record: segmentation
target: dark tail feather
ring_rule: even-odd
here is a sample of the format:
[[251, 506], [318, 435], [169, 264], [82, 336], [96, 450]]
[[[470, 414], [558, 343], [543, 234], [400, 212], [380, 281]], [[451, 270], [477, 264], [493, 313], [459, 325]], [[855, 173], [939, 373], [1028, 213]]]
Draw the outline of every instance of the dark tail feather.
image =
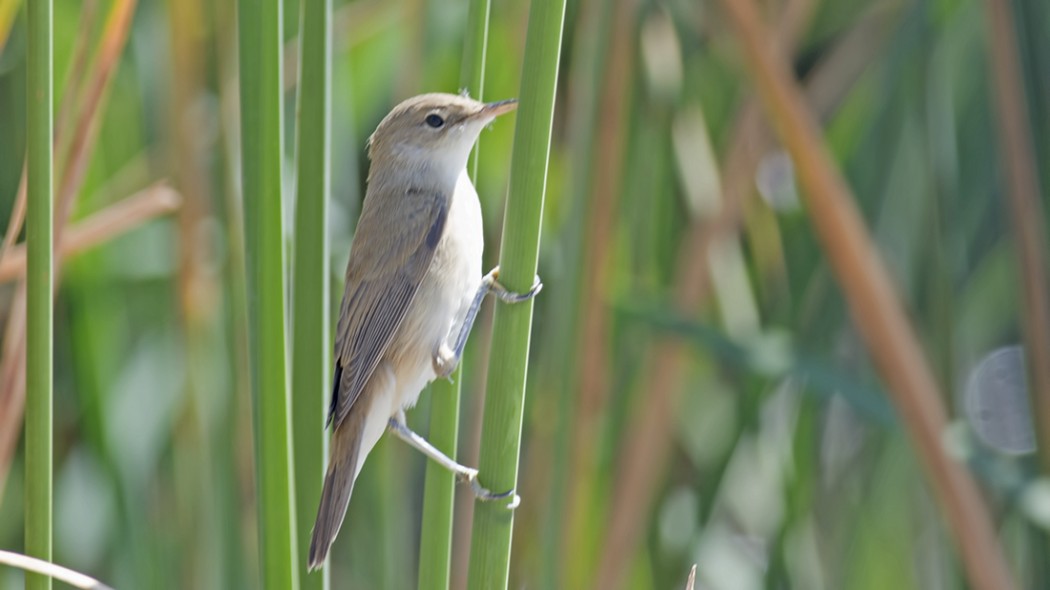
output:
[[354, 482], [355, 472], [363, 431], [363, 420], [358, 416], [359, 412], [351, 412], [342, 423], [337, 427], [332, 440], [332, 451], [310, 544], [308, 569], [312, 571], [323, 566], [329, 550], [337, 535], [344, 519]]

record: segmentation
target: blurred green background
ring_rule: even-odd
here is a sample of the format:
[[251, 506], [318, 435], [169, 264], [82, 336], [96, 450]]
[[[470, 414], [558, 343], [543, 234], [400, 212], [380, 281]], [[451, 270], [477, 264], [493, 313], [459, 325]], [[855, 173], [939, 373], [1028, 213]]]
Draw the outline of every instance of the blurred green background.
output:
[[[964, 572], [914, 453], [857, 333], [800, 201], [792, 163], [767, 129], [731, 30], [717, 4], [706, 0], [570, 0], [567, 9], [540, 263], [545, 290], [536, 301], [511, 588], [594, 588], [612, 563], [623, 588], [680, 588], [695, 562], [698, 588], [965, 588]], [[259, 585], [237, 145], [236, 8], [232, 0], [55, 0], [55, 77], [58, 144], [84, 156], [84, 176], [71, 182], [73, 226], [135, 194], [158, 208], [122, 227], [108, 217], [96, 228], [101, 242], [67, 257], [57, 294], [55, 348], [55, 561], [124, 588], [251, 588]], [[1050, 588], [1050, 486], [1039, 477], [1021, 357], [1021, 278], [1000, 163], [985, 3], [980, 0], [773, 0], [760, 3], [782, 56], [792, 63], [889, 268], [946, 398], [954, 425], [943, 435], [952, 452], [976, 473], [1021, 588]], [[337, 306], [367, 168], [365, 140], [392, 105], [420, 91], [457, 91], [467, 6], [464, 0], [335, 1], [330, 240], [333, 305]], [[335, 588], [409, 588], [416, 580], [424, 459], [397, 440], [383, 439], [361, 473], [331, 564]], [[0, 222], [6, 227], [22, 175], [25, 144], [25, 18], [21, 0], [0, 0]], [[1050, 4], [1035, 0], [1013, 1], [1035, 161], [1050, 159]], [[22, 550], [22, 413], [6, 380], [0, 392], [0, 549]], [[493, 0], [484, 100], [517, 96], [528, 4]], [[514, 128], [511, 116], [482, 134], [477, 184], [486, 221], [486, 269], [496, 263]], [[460, 461], [476, 465], [490, 314], [487, 306], [471, 338], [463, 379]], [[286, 230], [293, 220], [298, 1], [286, 0]], [[134, 10], [126, 42], [96, 109], [88, 106], [111, 33], [106, 20], [121, 10]], [[465, 586], [471, 495], [458, 490], [452, 588]], [[9, 324], [16, 277], [0, 272], [0, 317]], [[424, 395], [409, 424], [425, 433], [430, 399]], [[0, 588], [21, 588], [21, 574], [0, 568]], [[628, 453], [642, 453], [648, 472], [624, 471]], [[328, 396], [328, 391], [293, 391], [293, 400]], [[1043, 165], [1040, 182], [1050, 187], [1050, 166]]]

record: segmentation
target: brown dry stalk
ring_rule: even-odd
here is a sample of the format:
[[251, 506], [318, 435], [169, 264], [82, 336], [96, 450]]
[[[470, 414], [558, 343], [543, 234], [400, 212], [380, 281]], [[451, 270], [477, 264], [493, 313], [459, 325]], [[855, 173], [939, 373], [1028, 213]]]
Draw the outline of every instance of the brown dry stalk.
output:
[[[177, 192], [165, 185], [154, 185], [103, 209], [79, 222], [71, 225], [58, 250], [60, 255], [65, 257], [110, 240], [142, 225], [155, 218], [177, 210], [183, 198]], [[4, 282], [17, 278], [21, 278], [25, 271], [26, 257], [25, 245], [20, 244], [11, 248], [0, 261], [0, 282]]]
[[208, 573], [221, 571], [216, 506], [208, 494], [198, 494], [200, 489], [209, 489], [214, 471], [214, 460], [208, 451], [210, 431], [202, 418], [201, 399], [205, 394], [200, 384], [207, 383], [201, 363], [192, 361], [211, 347], [212, 329], [221, 298], [220, 275], [209, 271], [214, 255], [211, 240], [202, 239], [201, 232], [211, 215], [211, 195], [202, 142], [204, 122], [193, 105], [204, 93], [207, 34], [202, 0], [175, 0], [167, 2], [172, 74], [169, 126], [174, 145], [169, 155], [174, 173], [172, 181], [184, 200], [178, 215], [178, 262], [177, 283], [179, 319], [186, 362], [183, 401], [177, 415], [173, 441], [176, 458], [194, 457], [177, 461], [184, 475], [202, 483], [199, 489], [176, 488], [176, 504], [185, 507], [176, 535], [181, 545], [193, 548], [186, 553], [188, 567], [184, 567], [179, 579], [181, 587], [206, 587]]
[[[0, 433], [17, 432], [24, 408], [24, 369], [20, 377], [14, 373], [17, 366], [24, 366], [24, 339], [17, 336], [25, 331], [25, 286], [23, 281], [16, 290], [9, 311], [9, 319], [6, 329], [0, 371], [3, 380], [0, 384]], [[80, 19], [83, 24], [79, 29], [74, 49], [75, 57], [67, 74], [67, 89], [62, 99], [54, 132], [53, 148], [57, 153], [61, 152], [62, 132], [67, 125], [69, 114], [76, 101], [77, 89], [81, 80], [87, 53], [86, 48], [95, 12], [96, 0], [87, 0], [82, 7]], [[25, 217], [27, 198], [27, 171], [24, 165], [20, 182], [0, 251], [0, 257], [5, 257], [20, 233]], [[9, 462], [17, 436], [13, 434], [7, 439], [4, 434], [0, 434], [0, 494], [2, 492]]]
[[608, 386], [608, 311], [605, 298], [609, 285], [610, 257], [614, 248], [615, 222], [617, 218], [625, 148], [623, 139], [627, 136], [625, 109], [630, 92], [628, 87], [635, 46], [630, 42], [636, 4], [633, 0], [617, 0], [610, 39], [619, 40], [611, 44], [599, 103], [595, 160], [592, 172], [593, 181], [587, 218], [590, 222], [585, 231], [582, 290], [580, 298], [580, 314], [583, 318], [580, 340], [580, 380], [573, 447], [576, 452], [570, 474], [587, 463], [585, 455], [577, 452], [594, 441], [593, 423], [604, 407]]
[[[62, 156], [64, 149], [64, 133], [77, 101], [78, 93], [86, 67], [85, 66], [88, 54], [87, 48], [97, 10], [97, 0], [85, 0], [81, 9], [78, 31], [72, 53], [73, 57], [66, 75], [66, 91], [62, 98], [55, 124], [53, 144], [56, 156]], [[25, 164], [6, 232], [0, 248], [0, 259], [4, 256], [17, 239], [25, 219], [27, 192], [27, 180]]]
[[171, 99], [171, 133], [175, 142], [171, 157], [174, 171], [173, 182], [185, 200], [178, 217], [179, 238], [178, 289], [184, 329], [188, 334], [193, 332], [192, 323], [208, 323], [206, 318], [215, 308], [217, 289], [215, 278], [203, 269], [212, 255], [206, 240], [200, 240], [201, 223], [210, 216], [210, 194], [199, 138], [203, 136], [200, 117], [195, 117], [193, 103], [203, 91], [204, 48], [202, 7], [198, 0], [178, 0], [168, 3], [171, 38], [171, 57], [174, 87]]
[[1048, 291], [1047, 248], [1041, 193], [1030, 133], [1030, 126], [1017, 47], [1014, 41], [1018, 38], [1010, 2], [1002, 0], [985, 0], [986, 7], [992, 72], [995, 83], [991, 85], [996, 99], [1001, 161], [1005, 175], [1006, 186], [1022, 280], [1022, 306], [1024, 319], [1021, 323], [1026, 346], [1026, 357], [1031, 386], [1030, 391], [1039, 441], [1040, 457], [1044, 474], [1050, 473], [1050, 295]]
[[9, 221], [8, 227], [4, 236], [3, 241], [0, 245], [0, 257], [1, 259], [14, 244], [24, 222], [27, 202], [27, 164], [24, 162], [20, 180]]
[[[63, 239], [58, 255], [62, 257], [104, 242], [143, 225], [153, 219], [176, 210], [181, 203], [181, 196], [166, 185], [154, 185], [98, 212], [70, 228], [68, 236]], [[3, 343], [3, 364], [0, 373], [4, 375], [3, 387], [12, 395], [4, 400], [3, 412], [0, 412], [0, 498], [3, 494], [4, 484], [19, 434], [24, 403], [25, 374], [24, 370], [25, 352], [25, 311], [26, 293], [25, 284], [22, 280], [18, 285], [11, 304]], [[25, 249], [20, 245], [12, 248], [0, 263], [0, 281], [6, 281], [25, 272]]]
[[84, 77], [89, 70], [88, 61], [91, 55], [89, 49], [98, 14], [98, 0], [85, 0], [81, 8], [78, 23], [78, 33], [71, 53], [72, 57], [67, 71], [65, 89], [55, 119], [54, 132], [55, 160], [59, 165], [69, 158], [69, 128], [80, 104], [81, 95], [84, 90]]
[[969, 472], [948, 456], [941, 442], [948, 421], [942, 398], [925, 359], [925, 355], [909, 323], [886, 270], [855, 205], [855, 199], [823, 143], [821, 131], [786, 63], [771, 49], [752, 0], [722, 0], [722, 4], [731, 21], [756, 86], [778, 135], [794, 160], [810, 216], [857, 325], [917, 451], [934, 492], [961, 553], [961, 558], [973, 587], [986, 590], [1003, 590], [1015, 587], [987, 509]]
[[[79, 110], [66, 160], [58, 177], [54, 234], [55, 243], [63, 244], [63, 232], [82, 181], [96, 137], [102, 102], [128, 35], [136, 0], [116, 0], [112, 6], [103, 33], [97, 58], [84, 76], [89, 76], [85, 92], [85, 99]], [[3, 356], [0, 360], [0, 490], [2, 490], [21, 428], [25, 393], [25, 284], [22, 280], [16, 289], [4, 335]], [[61, 251], [55, 261], [56, 270], [61, 265]], [[78, 89], [67, 87], [66, 92], [76, 94]]]
[[90, 71], [92, 76], [86, 84], [84, 101], [75, 125], [67, 159], [64, 164], [56, 197], [56, 211], [55, 236], [56, 243], [60, 243], [61, 233], [72, 211], [72, 206], [83, 179], [92, 151], [89, 147], [94, 145], [100, 119], [101, 105], [127, 39], [137, 0], [116, 0], [111, 8], [100, 42], [100, 48], [96, 59]]
[[4, 334], [2, 364], [0, 364], [0, 374], [3, 378], [1, 395], [0, 416], [0, 498], [2, 496], [15, 447], [21, 431], [25, 399], [25, 352], [26, 300], [27, 296], [25, 281], [20, 281], [10, 304], [8, 318]]
[[[646, 383], [645, 403], [635, 414], [622, 447], [624, 451], [619, 463], [612, 507], [609, 511], [611, 523], [605, 539], [596, 588], [615, 588], [621, 584], [639, 539], [669, 453], [674, 429], [674, 409], [688, 355], [685, 347], [678, 339], [660, 338], [649, 351], [642, 373], [642, 382]], [[694, 219], [679, 249], [675, 275], [678, 279], [674, 296], [675, 307], [680, 313], [691, 314], [700, 307], [708, 292], [710, 278], [706, 263], [711, 244], [725, 237], [742, 223], [746, 202], [752, 195], [752, 179], [760, 158], [774, 145], [756, 102], [750, 101], [742, 108], [731, 136], [733, 140], [722, 171], [725, 199], [718, 215], [710, 220]], [[894, 17], [891, 11], [878, 10], [854, 27], [814, 70], [807, 81], [807, 91], [816, 110], [824, 115], [830, 113], [880, 46], [884, 36], [879, 33]], [[801, 30], [782, 19], [784, 31]], [[791, 37], [784, 36], [785, 45]]]

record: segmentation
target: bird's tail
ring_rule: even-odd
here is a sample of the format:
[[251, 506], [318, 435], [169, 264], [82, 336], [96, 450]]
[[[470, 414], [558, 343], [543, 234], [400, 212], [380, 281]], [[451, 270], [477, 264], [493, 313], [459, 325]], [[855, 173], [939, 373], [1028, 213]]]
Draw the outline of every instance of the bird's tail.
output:
[[356, 474], [364, 431], [363, 412], [351, 411], [336, 429], [332, 441], [332, 452], [324, 483], [318, 512], [313, 530], [309, 552], [309, 571], [319, 569], [324, 563], [330, 548], [338, 533], [346, 513]]

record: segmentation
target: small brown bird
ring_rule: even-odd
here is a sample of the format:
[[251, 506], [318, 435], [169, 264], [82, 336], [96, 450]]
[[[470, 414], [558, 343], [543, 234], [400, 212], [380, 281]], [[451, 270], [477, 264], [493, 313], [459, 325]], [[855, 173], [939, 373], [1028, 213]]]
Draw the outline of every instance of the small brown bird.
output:
[[492, 494], [479, 485], [476, 470], [457, 464], [406, 427], [404, 410], [413, 406], [426, 384], [437, 377], [448, 377], [457, 366], [480, 304], [490, 290], [506, 302], [520, 302], [533, 296], [542, 288], [538, 280], [526, 294], [511, 293], [498, 284], [498, 268], [482, 277], [483, 228], [479, 200], [465, 169], [469, 153], [482, 129], [498, 116], [516, 108], [516, 100], [487, 103], [449, 94], [426, 94], [403, 101], [384, 118], [368, 142], [370, 165], [366, 197], [351, 248], [335, 343], [335, 366], [329, 422], [334, 423], [331, 454], [309, 550], [309, 569], [321, 568], [342, 523], [355, 480], [369, 452], [387, 428], [470, 484], [480, 499], [504, 498], [512, 493]]

